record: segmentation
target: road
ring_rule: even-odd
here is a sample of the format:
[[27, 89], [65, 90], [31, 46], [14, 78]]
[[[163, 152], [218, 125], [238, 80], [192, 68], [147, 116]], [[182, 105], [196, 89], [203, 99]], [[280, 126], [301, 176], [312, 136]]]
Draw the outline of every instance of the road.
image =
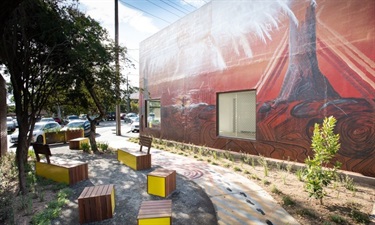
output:
[[[116, 125], [115, 121], [103, 121], [97, 126], [96, 131], [97, 136], [96, 139], [98, 141], [108, 140], [108, 137], [112, 136], [116, 134]], [[121, 122], [121, 135], [125, 137], [138, 137], [140, 133], [134, 133], [130, 132], [130, 124], [127, 124], [122, 121]], [[8, 151], [10, 151], [15, 152], [17, 146], [10, 143], [10, 135], [7, 136], [8, 142]]]

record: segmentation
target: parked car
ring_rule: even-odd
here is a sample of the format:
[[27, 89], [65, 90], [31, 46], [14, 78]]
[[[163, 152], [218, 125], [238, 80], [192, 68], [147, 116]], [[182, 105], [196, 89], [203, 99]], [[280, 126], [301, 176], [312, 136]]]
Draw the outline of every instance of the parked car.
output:
[[[35, 123], [34, 129], [32, 133], [32, 138], [31, 142], [43, 143], [43, 135], [45, 132], [52, 131], [57, 131], [61, 129], [61, 127], [57, 122], [53, 121], [49, 122], [39, 122]], [[11, 136], [10, 138], [10, 142], [16, 144], [18, 143], [18, 138], [19, 134], [18, 132], [14, 132]]]
[[109, 120], [115, 120], [116, 118], [116, 113], [114, 112], [108, 112], [106, 117], [108, 121]]
[[74, 120], [70, 122], [65, 126], [61, 130], [65, 131], [69, 129], [75, 129], [80, 128], [84, 130], [84, 136], [89, 136], [91, 131], [91, 126], [89, 121], [87, 120]]
[[7, 129], [8, 133], [14, 132], [16, 128], [16, 123], [15, 123], [13, 118], [11, 117], [7, 117]]
[[51, 117], [44, 117], [40, 119], [40, 122], [51, 122], [56, 121]]
[[65, 124], [67, 124], [72, 121], [75, 120], [79, 120], [80, 118], [76, 115], [70, 115], [66, 117]]
[[136, 117], [132, 123], [131, 122], [131, 127], [130, 131], [133, 132], [139, 132], [139, 117]]
[[134, 113], [130, 113], [126, 114], [126, 115], [124, 119], [124, 122], [127, 123], [132, 123], [134, 119], [138, 117], [138, 114]]

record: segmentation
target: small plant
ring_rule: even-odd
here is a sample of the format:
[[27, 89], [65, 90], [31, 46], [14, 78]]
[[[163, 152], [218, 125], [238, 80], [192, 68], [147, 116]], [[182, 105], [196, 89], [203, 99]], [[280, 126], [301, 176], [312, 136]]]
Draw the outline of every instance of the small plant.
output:
[[267, 160], [263, 157], [262, 156], [258, 159], [258, 163], [263, 166], [264, 172], [264, 176], [267, 177], [268, 175], [269, 169]]
[[233, 167], [234, 171], [239, 172], [243, 171], [240, 169], [242, 168], [240, 168], [236, 166]]
[[266, 186], [270, 184], [270, 183], [267, 179], [263, 179], [262, 181], [263, 185], [267, 185]]
[[286, 185], [286, 174], [283, 174], [282, 176], [283, 184]]
[[109, 147], [109, 145], [106, 141], [105, 143], [98, 143], [98, 147], [103, 151], [107, 151]]
[[344, 187], [348, 190], [355, 192], [356, 190], [355, 184], [354, 183], [353, 178], [351, 178], [347, 175], [345, 175], [343, 181]]
[[369, 224], [370, 222], [369, 216], [365, 213], [363, 213], [356, 209], [352, 209], [350, 215], [350, 217], [354, 219], [357, 223]]
[[297, 215], [298, 214], [305, 217], [307, 216], [311, 218], [316, 218], [317, 216], [316, 217], [315, 213], [308, 209], [304, 208], [300, 209], [297, 211]]
[[271, 192], [278, 195], [282, 194], [282, 192], [274, 185], [272, 185], [271, 190]]
[[251, 165], [254, 170], [255, 168], [255, 160], [253, 156], [251, 159]]
[[304, 181], [303, 177], [304, 175], [304, 170], [303, 169], [299, 169], [296, 171], [296, 175], [299, 181]]
[[32, 224], [50, 224], [52, 219], [57, 218], [62, 208], [66, 203], [68, 201], [68, 197], [73, 193], [70, 189], [63, 189], [59, 191], [57, 195], [57, 199], [48, 203], [47, 208], [43, 211], [37, 214], [32, 217]]
[[287, 195], [285, 195], [282, 197], [283, 205], [288, 206], [292, 206], [296, 204], [294, 200], [289, 196]]
[[214, 151], [212, 153], [213, 158], [216, 160], [218, 159], [217, 153], [218, 152]]
[[83, 152], [90, 153], [90, 144], [88, 143], [81, 143], [81, 147], [83, 151]]
[[39, 201], [42, 202], [45, 200], [45, 193], [42, 191], [40, 191], [38, 197], [39, 197]]
[[323, 204], [323, 198], [325, 193], [323, 188], [327, 186], [335, 178], [336, 174], [336, 170], [341, 166], [338, 162], [333, 169], [323, 168], [327, 166], [340, 148], [339, 138], [339, 134], [334, 134], [333, 130], [334, 130], [336, 119], [332, 116], [328, 118], [325, 118], [321, 128], [319, 124], [315, 124], [314, 129], [312, 140], [312, 148], [314, 152], [314, 158], [308, 157], [305, 161], [306, 165], [307, 165], [305, 182], [306, 184], [305, 188], [309, 192], [309, 196], [320, 200], [320, 203]]
[[329, 216], [330, 220], [336, 223], [341, 224], [345, 223], [346, 221], [344, 218], [339, 215], [333, 214], [335, 215], [331, 215]]
[[293, 164], [291, 163], [287, 163], [286, 168], [287, 172], [290, 173], [291, 173], [293, 166]]
[[278, 163], [277, 161], [276, 166], [277, 170], [280, 171], [282, 170], [281, 163]]

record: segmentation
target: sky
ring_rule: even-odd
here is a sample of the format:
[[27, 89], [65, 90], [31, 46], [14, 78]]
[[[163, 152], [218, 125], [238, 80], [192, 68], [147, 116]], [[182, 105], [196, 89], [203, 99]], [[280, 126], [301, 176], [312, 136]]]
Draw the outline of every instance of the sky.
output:
[[[139, 60], [139, 43], [188, 14], [196, 10], [200, 7], [209, 2], [211, 0], [118, 0], [119, 18], [119, 44], [128, 48], [128, 58], [135, 64], [136, 68], [134, 69], [126, 68], [120, 72], [124, 77], [127, 76], [131, 85], [139, 87], [139, 68], [138, 64]], [[102, 27], [108, 30], [109, 35], [114, 39], [115, 35], [114, 18], [114, 6], [115, 0], [80, 0], [80, 9], [85, 13], [100, 23]]]

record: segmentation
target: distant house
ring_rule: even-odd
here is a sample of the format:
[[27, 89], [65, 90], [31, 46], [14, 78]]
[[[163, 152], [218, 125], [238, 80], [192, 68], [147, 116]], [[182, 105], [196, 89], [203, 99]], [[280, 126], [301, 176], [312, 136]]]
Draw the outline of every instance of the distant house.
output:
[[361, 173], [368, 176], [375, 176], [375, 16], [375, 1], [371, 0], [322, 0], [310, 1], [290, 0], [288, 5], [283, 1], [226, 1], [214, 0], [142, 42], [140, 46], [140, 89], [141, 133], [172, 140], [274, 158], [302, 162], [313, 153], [310, 147], [314, 124], [322, 121], [324, 117], [335, 116], [338, 121], [335, 130], [340, 136], [341, 148], [336, 159], [342, 163], [342, 169]]

